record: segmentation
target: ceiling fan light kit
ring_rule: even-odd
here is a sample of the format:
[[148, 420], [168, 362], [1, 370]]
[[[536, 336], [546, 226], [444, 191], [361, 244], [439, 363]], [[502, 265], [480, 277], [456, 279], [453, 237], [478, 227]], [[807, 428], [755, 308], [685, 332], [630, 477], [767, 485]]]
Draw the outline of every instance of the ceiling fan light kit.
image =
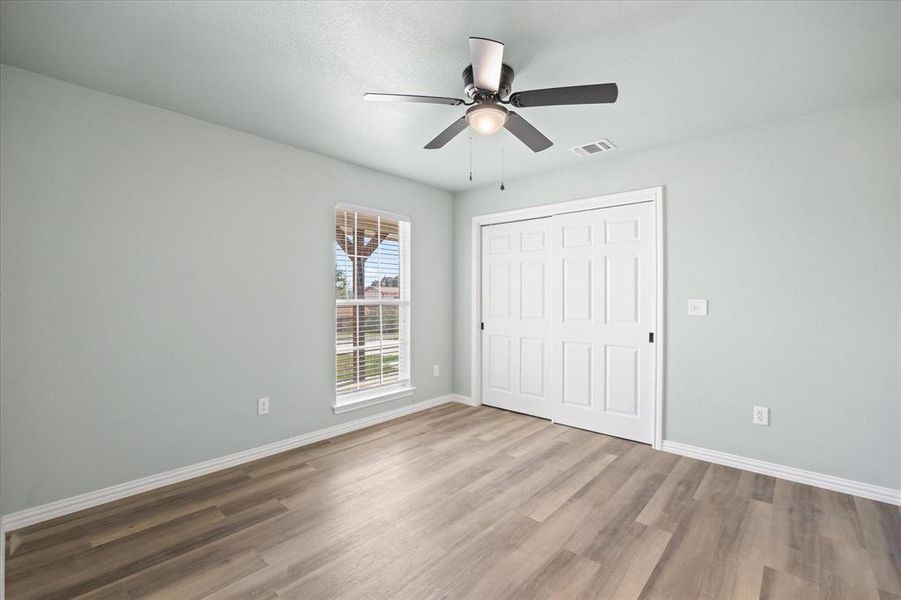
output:
[[499, 105], [490, 103], [479, 103], [470, 107], [466, 113], [466, 119], [470, 127], [479, 134], [489, 135], [495, 133], [505, 126], [508, 116], [508, 110]]
[[469, 126], [479, 134], [490, 135], [504, 128], [536, 153], [551, 147], [554, 143], [517, 113], [508, 110], [504, 105], [511, 105], [518, 108], [542, 106], [615, 103], [618, 96], [618, 86], [614, 83], [597, 84], [525, 91], [511, 94], [514, 70], [503, 62], [504, 45], [500, 42], [484, 38], [470, 37], [469, 42], [471, 64], [463, 70], [464, 91], [470, 102], [457, 98], [395, 94], [365, 94], [364, 99], [368, 101], [378, 101], [444, 104], [454, 106], [465, 105], [469, 106], [464, 116], [459, 118], [426, 145], [424, 149], [439, 149]]

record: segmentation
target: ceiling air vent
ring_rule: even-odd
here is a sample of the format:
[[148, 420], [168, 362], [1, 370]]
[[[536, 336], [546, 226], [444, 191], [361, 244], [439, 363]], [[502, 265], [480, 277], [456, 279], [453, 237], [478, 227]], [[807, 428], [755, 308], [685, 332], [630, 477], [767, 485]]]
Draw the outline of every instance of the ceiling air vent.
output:
[[584, 145], [576, 146], [570, 149], [576, 154], [581, 157], [612, 151], [616, 147], [607, 139], [605, 138], [598, 141], [588, 143]]

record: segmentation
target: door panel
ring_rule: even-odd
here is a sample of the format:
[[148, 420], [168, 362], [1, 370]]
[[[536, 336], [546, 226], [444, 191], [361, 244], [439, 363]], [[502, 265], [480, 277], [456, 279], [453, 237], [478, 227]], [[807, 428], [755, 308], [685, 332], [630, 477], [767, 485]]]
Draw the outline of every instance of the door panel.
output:
[[521, 319], [547, 319], [544, 304], [546, 284], [545, 279], [545, 263], [522, 263], [521, 268]]
[[585, 407], [590, 407], [592, 402], [592, 386], [593, 372], [592, 349], [591, 344], [575, 342], [563, 342], [563, 403]]
[[624, 220], [605, 220], [605, 241], [607, 245], [639, 241], [639, 219], [626, 219]]
[[606, 258], [605, 269], [606, 323], [612, 323], [616, 322], [638, 324], [639, 270], [639, 256], [617, 256]]
[[503, 234], [497, 234], [489, 237], [487, 246], [489, 254], [505, 254], [510, 253], [512, 248], [511, 239], [511, 233], [505, 233]]
[[490, 389], [506, 392], [511, 391], [510, 383], [511, 377], [511, 371], [510, 340], [509, 336], [497, 335], [489, 335], [488, 340], [488, 375], [487, 382]]
[[562, 264], [563, 268], [563, 321], [591, 321], [591, 299], [592, 295], [591, 282], [591, 275], [592, 263], [590, 259], [580, 260], [564, 259]]
[[563, 247], [568, 248], [582, 246], [590, 246], [592, 242], [592, 226], [575, 223], [571, 223], [562, 227], [563, 239]]
[[605, 365], [606, 383], [605, 398], [607, 411], [630, 416], [638, 416], [638, 410], [639, 386], [638, 382], [639, 348], [631, 347], [605, 345], [606, 358]]
[[656, 228], [654, 203], [648, 202], [556, 216], [552, 217], [550, 236], [551, 253], [554, 261], [552, 314], [549, 394], [552, 418], [555, 422], [648, 443], [653, 439], [653, 412], [656, 381], [656, 355], [648, 334], [656, 330]]
[[482, 297], [481, 302], [484, 328], [482, 332], [482, 400], [484, 404], [546, 418], [551, 415], [548, 402], [549, 382], [548, 378], [550, 307], [549, 218], [482, 227]]
[[521, 352], [521, 393], [541, 399], [545, 398], [546, 344], [545, 339], [522, 338], [520, 346]]
[[489, 308], [488, 315], [494, 317], [509, 317], [511, 312], [510, 307], [510, 264], [491, 264], [488, 270]]

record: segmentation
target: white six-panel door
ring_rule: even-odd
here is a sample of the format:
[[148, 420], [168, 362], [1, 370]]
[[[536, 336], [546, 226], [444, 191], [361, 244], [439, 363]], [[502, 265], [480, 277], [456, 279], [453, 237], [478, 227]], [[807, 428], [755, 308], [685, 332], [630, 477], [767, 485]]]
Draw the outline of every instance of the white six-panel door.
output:
[[550, 229], [551, 218], [545, 218], [483, 227], [481, 248], [482, 332], [482, 362], [481, 391], [484, 404], [546, 418], [550, 417], [548, 369], [550, 352]]
[[551, 251], [553, 262], [550, 389], [551, 417], [555, 422], [648, 443], [653, 440], [656, 355], [650, 335], [656, 328], [656, 217], [654, 203], [647, 202], [554, 216], [551, 223]]

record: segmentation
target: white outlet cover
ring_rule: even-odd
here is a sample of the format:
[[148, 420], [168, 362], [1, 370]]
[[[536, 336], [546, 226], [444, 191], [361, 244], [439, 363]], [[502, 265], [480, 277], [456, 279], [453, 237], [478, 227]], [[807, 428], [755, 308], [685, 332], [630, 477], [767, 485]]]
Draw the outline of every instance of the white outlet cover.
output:
[[769, 425], [769, 408], [755, 406], [753, 410], [753, 423], [757, 425]]
[[257, 400], [258, 414], [260, 416], [265, 415], [269, 413], [270, 403], [270, 399], [267, 397], [261, 398]]
[[688, 315], [695, 316], [708, 316], [708, 299], [688, 299]]

